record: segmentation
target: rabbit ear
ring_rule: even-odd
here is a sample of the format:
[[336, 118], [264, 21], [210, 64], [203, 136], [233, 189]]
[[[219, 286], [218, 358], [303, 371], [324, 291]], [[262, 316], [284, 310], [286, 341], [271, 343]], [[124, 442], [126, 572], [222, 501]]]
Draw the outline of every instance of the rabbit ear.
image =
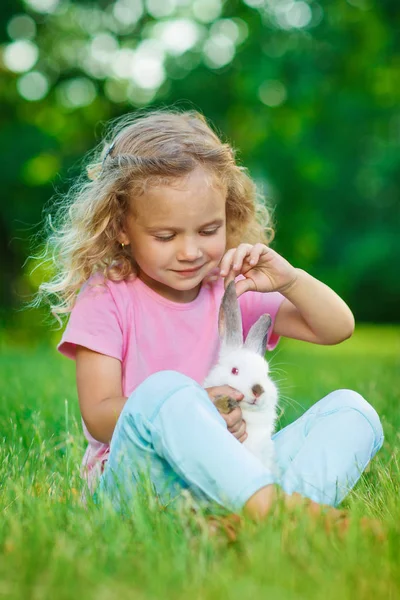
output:
[[250, 329], [245, 341], [244, 347], [261, 355], [264, 356], [266, 349], [267, 338], [269, 329], [272, 323], [271, 318], [269, 314], [264, 314], [254, 323]]
[[240, 309], [236, 293], [235, 283], [233, 280], [227, 287], [221, 302], [219, 313], [219, 322], [218, 320], [219, 334], [221, 339], [222, 345], [231, 347], [241, 347], [243, 343], [242, 321]]

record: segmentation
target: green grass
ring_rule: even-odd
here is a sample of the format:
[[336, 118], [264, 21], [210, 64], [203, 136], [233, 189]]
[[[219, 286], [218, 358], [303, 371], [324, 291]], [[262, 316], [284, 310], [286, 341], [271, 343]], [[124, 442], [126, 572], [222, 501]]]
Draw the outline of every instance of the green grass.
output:
[[[84, 447], [74, 380], [74, 363], [58, 355], [50, 344], [42, 343], [29, 348], [16, 334], [4, 334], [1, 341], [2, 367], [0, 403], [1, 455], [0, 598], [68, 599], [73, 598], [98, 599], [131, 598], [216, 599], [271, 598], [275, 600], [396, 599], [400, 597], [400, 454], [399, 449], [400, 411], [399, 384], [400, 330], [394, 327], [360, 327], [352, 339], [336, 347], [324, 347], [284, 340], [272, 356], [271, 365], [283, 395], [280, 427], [290, 422], [316, 401], [334, 389], [345, 387], [357, 390], [373, 404], [382, 418], [386, 438], [384, 446], [344, 503], [353, 518], [349, 534], [344, 538], [313, 525], [301, 510], [295, 520], [281, 511], [277, 517], [259, 525], [246, 521], [235, 543], [229, 544], [223, 537], [211, 539], [189, 514], [171, 508], [162, 512], [145, 493], [137, 501], [134, 514], [121, 518], [107, 506], [89, 505], [86, 510], [80, 503], [79, 465]], [[378, 540], [360, 529], [361, 516], [381, 519], [386, 539]]]

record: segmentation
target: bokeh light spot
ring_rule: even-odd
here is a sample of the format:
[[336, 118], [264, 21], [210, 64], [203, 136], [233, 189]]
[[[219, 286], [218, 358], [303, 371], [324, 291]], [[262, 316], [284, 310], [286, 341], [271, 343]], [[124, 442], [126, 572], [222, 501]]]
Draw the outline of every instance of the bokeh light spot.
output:
[[42, 153], [26, 162], [23, 167], [22, 174], [24, 181], [29, 185], [34, 186], [38, 186], [46, 184], [54, 178], [60, 167], [59, 157], [48, 153]]
[[17, 15], [8, 22], [7, 28], [7, 32], [10, 37], [14, 40], [23, 39], [29, 40], [35, 37], [36, 33], [36, 23], [32, 18], [27, 15]]
[[311, 22], [313, 15], [312, 11], [309, 5], [302, 0], [297, 1], [289, 0], [282, 0], [274, 6], [273, 5], [272, 12], [273, 16], [280, 28], [287, 30], [295, 28], [299, 29], [307, 26]]
[[223, 35], [233, 41], [231, 42], [237, 43], [240, 37], [240, 31], [239, 27], [237, 23], [230, 19], [220, 19], [213, 23], [210, 29], [211, 35]]
[[280, 105], [286, 100], [287, 94], [285, 86], [278, 80], [265, 80], [261, 85], [258, 91], [258, 95], [262, 103], [266, 105], [271, 107], [275, 107]]
[[153, 100], [156, 94], [156, 90], [152, 89], [147, 89], [139, 88], [133, 85], [128, 92], [128, 100], [134, 105], [138, 107], [146, 106], [148, 104]]
[[117, 39], [109, 33], [102, 32], [94, 36], [88, 48], [88, 52], [85, 53], [81, 61], [82, 66], [86, 73], [93, 77], [101, 79], [106, 78], [112, 68], [114, 58], [118, 52], [119, 48]]
[[192, 5], [192, 11], [195, 18], [201, 22], [206, 23], [212, 22], [220, 16], [222, 9], [222, 5], [220, 0], [195, 0]]
[[54, 12], [57, 7], [59, 3], [59, 0], [25, 0], [25, 3], [31, 8], [37, 12], [42, 13], [49, 13]]
[[134, 82], [141, 88], [151, 90], [159, 87], [164, 82], [166, 75], [163, 62], [164, 60], [164, 54], [160, 47], [159, 43], [151, 40], [144, 40], [138, 47], [134, 53], [133, 60], [131, 66], [131, 76]]
[[182, 54], [194, 46], [197, 42], [202, 34], [201, 27], [189, 19], [176, 19], [163, 22], [156, 23], [152, 29], [152, 35], [163, 43], [167, 51], [173, 55], [178, 55]]
[[130, 76], [135, 54], [134, 50], [129, 48], [121, 48], [115, 55], [112, 64], [112, 71], [115, 76], [126, 79]]
[[109, 33], [100, 33], [95, 36], [91, 42], [90, 47], [90, 52], [93, 57], [98, 60], [102, 62], [108, 62], [110, 58], [118, 49], [118, 42], [116, 38]]
[[105, 82], [104, 87], [104, 91], [106, 95], [112, 102], [117, 103], [122, 103], [126, 102], [127, 98], [127, 85], [125, 81], [119, 81], [110, 79]]
[[143, 14], [143, 5], [141, 0], [117, 0], [113, 8], [113, 14], [119, 23], [128, 27], [136, 23], [140, 19]]
[[296, 28], [302, 28], [307, 26], [310, 22], [312, 18], [312, 12], [310, 7], [307, 3], [302, 1], [298, 1], [293, 3], [290, 7], [286, 13], [286, 20], [289, 26]]
[[17, 82], [17, 88], [20, 95], [25, 99], [29, 101], [36, 101], [42, 99], [47, 93], [49, 89], [49, 83], [46, 77], [41, 73], [36, 71], [32, 71], [20, 77]]
[[76, 108], [88, 105], [92, 103], [96, 96], [96, 88], [92, 81], [83, 77], [79, 77], [64, 82], [58, 86], [57, 91], [58, 101], [67, 108]]
[[6, 46], [3, 56], [4, 63], [9, 70], [17, 73], [21, 73], [29, 70], [36, 64], [39, 54], [38, 47], [33, 43], [27, 40], [18, 40]]
[[253, 8], [260, 8], [264, 6], [265, 4], [265, 0], [244, 0], [244, 3], [249, 6]]
[[347, 0], [348, 3], [353, 6], [361, 10], [366, 11], [370, 10], [372, 7], [372, 2], [369, 0]]
[[235, 55], [235, 46], [230, 38], [223, 34], [217, 34], [215, 35], [211, 35], [209, 39], [205, 42], [203, 49], [205, 62], [210, 68], [220, 68], [230, 63]]
[[174, 11], [176, 7], [176, 0], [146, 0], [146, 7], [149, 14], [155, 18], [160, 18], [165, 17], [171, 15]]

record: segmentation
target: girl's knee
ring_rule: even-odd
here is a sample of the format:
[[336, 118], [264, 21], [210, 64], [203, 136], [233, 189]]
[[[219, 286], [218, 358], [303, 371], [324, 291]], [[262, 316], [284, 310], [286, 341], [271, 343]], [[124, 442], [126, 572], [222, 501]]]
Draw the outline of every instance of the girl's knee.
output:
[[356, 411], [366, 419], [373, 430], [375, 441], [374, 447], [378, 448], [382, 445], [384, 436], [380, 419], [376, 411], [369, 402], [368, 403], [360, 393], [347, 389], [341, 389], [333, 392], [327, 396], [322, 401], [321, 412], [335, 412], [338, 410], [352, 410]]
[[186, 388], [188, 389], [188, 398], [193, 395], [189, 392], [195, 389], [200, 390], [202, 389], [196, 381], [185, 375], [176, 371], [168, 370], [164, 370], [155, 373], [146, 378], [129, 396], [124, 407], [124, 413], [141, 413], [145, 412], [148, 416], [152, 415], [159, 410], [163, 403], [171, 397]]
[[189, 377], [178, 372], [166, 370], [155, 373], [146, 378], [129, 396], [119, 417], [113, 437], [138, 435], [140, 439], [150, 441], [152, 424], [165, 404], [172, 408], [175, 404], [174, 399], [179, 398], [179, 404], [182, 409], [195, 403], [196, 398], [202, 398], [202, 393], [207, 394], [199, 384]]

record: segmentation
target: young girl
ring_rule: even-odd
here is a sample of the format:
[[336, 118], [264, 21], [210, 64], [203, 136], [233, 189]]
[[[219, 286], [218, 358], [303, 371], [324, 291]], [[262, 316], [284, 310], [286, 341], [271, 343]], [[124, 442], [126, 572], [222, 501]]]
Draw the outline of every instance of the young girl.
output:
[[148, 469], [158, 499], [166, 504], [188, 489], [193, 498], [205, 503], [213, 501], [235, 512], [243, 508], [251, 515], [267, 515], [278, 488], [286, 496], [300, 494], [314, 502], [334, 506], [341, 502], [383, 443], [383, 432], [377, 413], [357, 392], [339, 389], [318, 402], [299, 419], [273, 436], [280, 476], [273, 475], [241, 444], [246, 438], [246, 426], [239, 407], [228, 415], [221, 415], [212, 403], [216, 395], [227, 392], [240, 401], [240, 393], [227, 386], [204, 389], [201, 384], [217, 358], [219, 346], [217, 315], [225, 286], [234, 279], [243, 317], [244, 334], [262, 313], [270, 313], [273, 323], [266, 348], [272, 351], [281, 335], [318, 344], [336, 344], [351, 336], [355, 324], [350, 309], [331, 289], [301, 269], [296, 268], [268, 246], [271, 236], [266, 209], [257, 203], [254, 183], [235, 161], [233, 149], [218, 138], [201, 115], [194, 112], [157, 111], [137, 118], [127, 117], [118, 123], [97, 163], [89, 169], [90, 178], [74, 186], [69, 204], [63, 209], [61, 225], [51, 238], [58, 275], [41, 289], [57, 300], [52, 307], [55, 314], [70, 313], [69, 321], [58, 350], [76, 361], [77, 387], [84, 428], [89, 443], [83, 463], [90, 489], [110, 495], [116, 505], [134, 490], [144, 469]]

